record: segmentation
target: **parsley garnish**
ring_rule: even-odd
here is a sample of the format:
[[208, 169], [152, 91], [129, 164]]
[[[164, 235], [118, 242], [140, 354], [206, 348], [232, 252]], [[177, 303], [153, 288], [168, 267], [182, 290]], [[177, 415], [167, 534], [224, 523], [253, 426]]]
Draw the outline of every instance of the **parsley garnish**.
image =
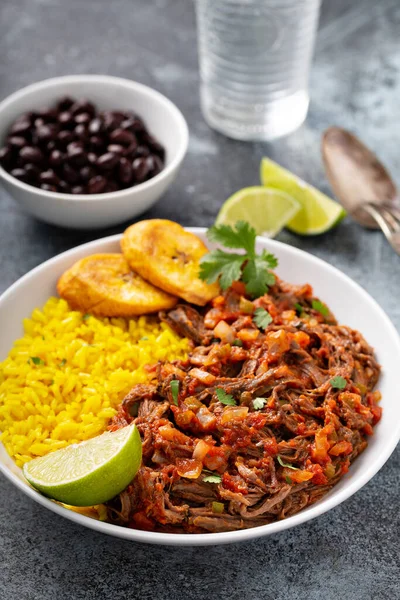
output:
[[35, 357], [30, 357], [30, 359], [34, 365], [45, 365], [45, 363], [40, 357], [34, 356]]
[[343, 377], [339, 376], [334, 376], [330, 381], [331, 386], [334, 388], [340, 389], [341, 390], [345, 388], [347, 384], [347, 382]]
[[171, 394], [175, 405], [178, 406], [179, 382], [180, 384], [179, 380], [173, 379], [170, 383]]
[[210, 241], [218, 243], [230, 249], [240, 249], [245, 250], [243, 254], [227, 252], [217, 249], [203, 256], [200, 262], [200, 278], [212, 284], [218, 280], [222, 289], [226, 289], [231, 286], [234, 281], [242, 280], [245, 284], [247, 293], [252, 297], [258, 297], [264, 295], [275, 282], [275, 276], [269, 271], [277, 266], [278, 262], [275, 256], [269, 253], [265, 249], [258, 255], [255, 250], [256, 232], [246, 221], [238, 221], [234, 227], [227, 225], [215, 225], [208, 230], [207, 236]]
[[329, 315], [329, 311], [328, 307], [319, 300], [313, 299], [312, 302], [312, 308], [318, 312], [324, 317], [328, 317]]
[[291, 484], [292, 484], [292, 481], [290, 477], [286, 476], [285, 475], [285, 479], [286, 483]]
[[61, 360], [60, 365], [61, 367], [65, 365], [67, 361], [66, 360], [65, 358]]
[[220, 475], [216, 474], [208, 474], [203, 478], [203, 482], [214, 483], [218, 484], [221, 483], [222, 479]]
[[263, 408], [266, 402], [266, 399], [264, 398], [258, 397], [254, 399], [253, 400], [253, 406], [255, 410], [259, 410]]
[[277, 458], [278, 461], [281, 466], [284, 467], [294, 470], [299, 470], [299, 468], [293, 466], [293, 465], [286, 463], [281, 459], [280, 455], [278, 455]]
[[261, 329], [265, 330], [268, 325], [273, 321], [272, 317], [268, 311], [267, 311], [263, 308], [257, 308], [254, 314], [253, 320], [257, 326]]
[[90, 318], [91, 315], [87, 313], [82, 316], [82, 320], [85, 321], [89, 318]]
[[225, 405], [230, 405], [235, 406], [236, 402], [232, 395], [228, 394], [221, 388], [216, 388], [215, 391], [218, 401]]
[[244, 347], [243, 346], [243, 342], [241, 341], [243, 340], [237, 339], [233, 341], [232, 346]]

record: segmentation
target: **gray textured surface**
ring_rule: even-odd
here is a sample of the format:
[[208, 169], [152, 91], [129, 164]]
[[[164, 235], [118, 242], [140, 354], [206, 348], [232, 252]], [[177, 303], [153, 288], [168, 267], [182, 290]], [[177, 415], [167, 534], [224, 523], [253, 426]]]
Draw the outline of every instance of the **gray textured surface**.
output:
[[[320, 133], [331, 123], [350, 127], [377, 151], [399, 182], [400, 170], [398, 107], [400, 89], [399, 0], [325, 0], [311, 81], [312, 102], [307, 122], [298, 132], [273, 144], [247, 144], [228, 140], [208, 129], [199, 112], [197, 64], [193, 10], [190, 0], [67, 0], [1, 0], [0, 57], [1, 98], [27, 84], [54, 75], [73, 73], [106, 73], [129, 77], [158, 88], [179, 105], [188, 120], [191, 134], [190, 150], [175, 185], [147, 216], [168, 217], [187, 225], [211, 225], [221, 202], [236, 189], [256, 183], [260, 157], [267, 154], [325, 191], [329, 191], [323, 176], [319, 148]], [[0, 600], [156, 599], [284, 600], [379, 600], [400, 598], [398, 552], [398, 510], [400, 453], [398, 449], [378, 475], [352, 499], [317, 520], [276, 536], [244, 545], [198, 549], [158, 548], [115, 540], [73, 525], [27, 499], [1, 476], [0, 481]], [[302, 239], [284, 231], [278, 238], [328, 260], [364, 286], [400, 327], [399, 281], [400, 262], [379, 233], [364, 232], [347, 219], [337, 230], [316, 239]], [[50, 257], [77, 244], [124, 228], [86, 233], [69, 232], [36, 222], [22, 213], [0, 189], [0, 292], [27, 271]]]

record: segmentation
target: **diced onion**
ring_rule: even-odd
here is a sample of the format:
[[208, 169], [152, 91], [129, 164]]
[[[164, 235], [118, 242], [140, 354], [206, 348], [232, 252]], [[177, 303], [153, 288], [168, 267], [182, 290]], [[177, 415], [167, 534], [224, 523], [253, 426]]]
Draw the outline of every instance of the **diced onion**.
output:
[[197, 460], [193, 459], [176, 459], [176, 465], [178, 473], [181, 477], [192, 479], [197, 479], [200, 475], [202, 471], [203, 466], [201, 462]]
[[198, 368], [194, 368], [189, 371], [189, 375], [193, 378], [196, 379], [202, 383], [206, 385], [212, 385], [214, 382], [216, 378], [215, 376], [209, 373]]
[[213, 332], [215, 337], [220, 338], [223, 343], [227, 343], [232, 344], [235, 338], [234, 332], [231, 326], [223, 320], [218, 323]]
[[243, 421], [247, 416], [249, 409], [247, 406], [239, 406], [237, 407], [229, 407], [225, 408], [222, 414], [221, 419], [221, 424], [225, 425], [226, 424], [238, 421]]
[[199, 440], [196, 445], [193, 452], [193, 458], [202, 461], [209, 451], [211, 447], [209, 444], [208, 444], [203, 440]]

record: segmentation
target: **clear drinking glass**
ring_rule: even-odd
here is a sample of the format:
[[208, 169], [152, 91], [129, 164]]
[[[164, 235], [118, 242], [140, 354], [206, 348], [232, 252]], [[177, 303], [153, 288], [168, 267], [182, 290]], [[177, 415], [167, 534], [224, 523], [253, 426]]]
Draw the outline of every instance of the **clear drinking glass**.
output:
[[196, 0], [201, 88], [201, 104], [204, 117], [210, 126], [230, 137], [245, 140], [269, 140], [286, 134], [296, 129], [305, 119], [309, 105], [308, 78], [319, 14], [320, 0]]

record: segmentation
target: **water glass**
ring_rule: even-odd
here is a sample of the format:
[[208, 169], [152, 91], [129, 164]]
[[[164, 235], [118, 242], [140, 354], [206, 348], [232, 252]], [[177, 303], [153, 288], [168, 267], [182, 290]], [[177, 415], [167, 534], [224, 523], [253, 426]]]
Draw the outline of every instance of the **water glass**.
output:
[[245, 140], [270, 140], [295, 130], [305, 119], [309, 103], [308, 79], [319, 15], [320, 0], [196, 0], [199, 58], [201, 82], [201, 104], [204, 117], [210, 126], [230, 137]]

